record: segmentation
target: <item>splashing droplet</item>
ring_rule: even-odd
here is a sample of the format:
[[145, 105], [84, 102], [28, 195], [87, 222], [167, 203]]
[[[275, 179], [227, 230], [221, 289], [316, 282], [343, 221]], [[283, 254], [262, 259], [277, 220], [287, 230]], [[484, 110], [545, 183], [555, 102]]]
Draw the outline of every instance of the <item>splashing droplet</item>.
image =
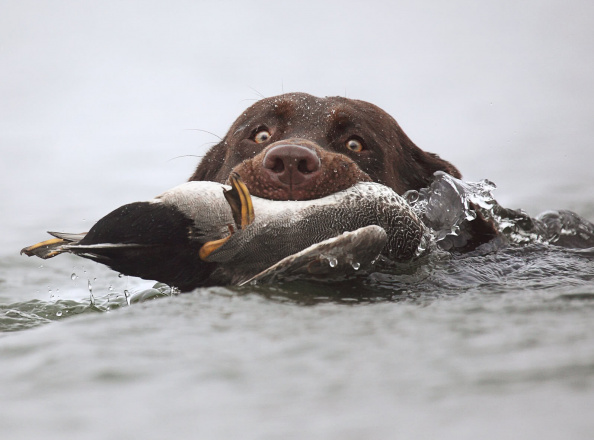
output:
[[124, 293], [126, 301], [128, 306], [130, 306], [131, 303], [130, 298], [130, 294], [128, 290], [124, 290]]
[[60, 317], [61, 315], [62, 317], [62, 310], [61, 312], [60, 310], [56, 312], [56, 316]]
[[77, 273], [72, 273], [71, 276], [71, 280], [73, 280], [73, 281], [77, 279], [79, 277], [75, 274]]
[[328, 260], [329, 266], [333, 268], [337, 266], [338, 264], [338, 260], [334, 257], [329, 257]]
[[427, 236], [423, 236], [421, 239], [416, 251], [416, 254], [414, 255], [418, 256], [422, 255], [427, 249], [429, 244], [429, 238], [428, 240]]
[[90, 295], [89, 299], [92, 306], [95, 306], [95, 299], [93, 295], [91, 280], [88, 280], [88, 287]]
[[413, 204], [417, 202], [419, 199], [419, 193], [416, 191], [413, 190], [406, 192], [404, 196], [407, 201], [409, 204]]
[[354, 270], [358, 270], [361, 266], [361, 264], [359, 262], [353, 261], [352, 260], [351, 265]]
[[471, 221], [475, 220], [477, 218], [477, 214], [476, 211], [470, 209], [465, 212], [466, 216], [466, 220]]

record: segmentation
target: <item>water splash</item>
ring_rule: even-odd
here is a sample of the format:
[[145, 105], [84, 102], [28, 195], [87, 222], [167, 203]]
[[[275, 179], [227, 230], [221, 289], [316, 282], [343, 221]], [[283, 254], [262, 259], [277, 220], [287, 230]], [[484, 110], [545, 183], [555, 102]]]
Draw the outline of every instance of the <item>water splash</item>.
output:
[[91, 281], [89, 278], [88, 283], [89, 297], [91, 305], [94, 306], [95, 306], [95, 299], [93, 294], [93, 290]]
[[[477, 182], [464, 182], [442, 172], [436, 172], [434, 180], [430, 186], [417, 191], [409, 191], [403, 195], [413, 209], [431, 229], [433, 238], [442, 249], [463, 248], [472, 237], [471, 223], [479, 217], [492, 222], [497, 230], [512, 244], [548, 243], [566, 247], [585, 248], [594, 246], [594, 225], [576, 214], [568, 211], [550, 211], [533, 218], [521, 210], [513, 210], [505, 208], [498, 204], [493, 195], [496, 185], [487, 179]], [[418, 251], [423, 252], [426, 243], [421, 243]]]
[[429, 247], [430, 241], [430, 237], [425, 234], [422, 237], [416, 251], [415, 256], [418, 257], [422, 255], [426, 252]]
[[49, 301], [35, 300], [5, 305], [0, 304], [0, 333], [18, 331], [39, 326], [79, 314], [108, 312], [119, 308], [160, 298], [177, 295], [179, 291], [162, 283], [157, 283], [151, 288], [132, 293], [126, 290], [122, 293], [109, 293], [103, 296], [90, 292], [89, 298], [77, 300], [70, 300], [56, 299]]
[[433, 231], [434, 237], [437, 242], [443, 241], [447, 236], [459, 236], [464, 222], [475, 220], [477, 216], [476, 207], [491, 212], [496, 202], [491, 192], [496, 188], [495, 184], [487, 180], [476, 182], [464, 182], [442, 172], [437, 172], [431, 186], [417, 191], [408, 191], [404, 196], [407, 201]]

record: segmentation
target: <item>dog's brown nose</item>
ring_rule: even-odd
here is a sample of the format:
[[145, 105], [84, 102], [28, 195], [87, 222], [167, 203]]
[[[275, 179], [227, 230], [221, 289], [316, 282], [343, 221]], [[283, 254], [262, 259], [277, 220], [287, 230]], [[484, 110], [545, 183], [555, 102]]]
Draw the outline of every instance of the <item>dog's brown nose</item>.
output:
[[299, 186], [313, 177], [320, 172], [321, 164], [320, 159], [314, 150], [303, 146], [292, 144], [281, 144], [271, 148], [265, 155], [263, 162], [264, 169], [274, 178], [277, 178], [282, 184], [286, 185], [292, 189]]

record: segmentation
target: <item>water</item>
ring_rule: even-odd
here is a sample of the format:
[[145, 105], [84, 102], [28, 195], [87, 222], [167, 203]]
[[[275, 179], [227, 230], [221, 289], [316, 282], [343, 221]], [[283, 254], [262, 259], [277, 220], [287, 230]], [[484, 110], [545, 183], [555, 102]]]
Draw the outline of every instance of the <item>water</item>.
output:
[[[53, 433], [47, 437], [126, 438], [142, 433], [143, 437], [164, 438], [174, 430], [189, 438], [347, 438], [438, 437], [445, 431], [450, 438], [470, 438], [469, 433], [484, 432], [487, 438], [504, 438], [521, 432], [523, 438], [585, 438], [592, 432], [590, 413], [594, 375], [592, 346], [594, 302], [591, 283], [576, 279], [571, 287], [548, 281], [546, 287], [532, 284], [517, 292], [513, 287], [523, 277], [519, 274], [489, 288], [477, 285], [460, 293], [460, 279], [450, 281], [449, 295], [438, 298], [400, 291], [397, 302], [374, 299], [358, 302], [321, 301], [313, 308], [300, 305], [299, 297], [306, 287], [216, 288], [138, 304], [107, 313], [89, 313], [2, 338], [1, 345], [4, 405], [0, 418], [3, 431], [26, 436], [40, 432]], [[439, 275], [443, 282], [452, 266]], [[333, 295], [322, 289], [315, 295]]]
[[85, 231], [100, 217], [123, 203], [150, 198], [189, 177], [199, 157], [217, 138], [198, 129], [222, 135], [232, 122], [257, 96], [297, 91], [365, 99], [393, 114], [416, 144], [457, 164], [467, 180], [490, 179], [499, 186], [494, 194], [504, 207], [524, 208], [533, 216], [549, 209], [570, 209], [594, 221], [593, 125], [594, 79], [592, 3], [531, 0], [516, 3], [414, 1], [370, 5], [358, 2], [208, 2], [180, 1], [175, 8], [124, 0], [116, 5], [26, 1], [6, 3], [1, 15], [0, 128], [0, 439], [91, 439], [168, 438], [263, 439], [592, 439], [594, 430], [594, 258], [591, 250], [556, 247], [533, 239], [494, 253], [436, 254], [416, 268], [401, 268], [333, 285], [298, 282], [283, 285], [201, 289], [182, 296], [152, 282], [126, 277], [69, 255], [41, 263], [17, 254], [22, 247], [43, 239], [47, 230]]

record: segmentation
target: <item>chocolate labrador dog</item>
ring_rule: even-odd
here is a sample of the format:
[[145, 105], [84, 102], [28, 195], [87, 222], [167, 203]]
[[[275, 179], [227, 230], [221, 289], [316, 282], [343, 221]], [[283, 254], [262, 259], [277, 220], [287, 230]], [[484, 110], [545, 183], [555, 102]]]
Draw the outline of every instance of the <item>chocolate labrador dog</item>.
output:
[[[391, 116], [375, 105], [362, 101], [339, 97], [320, 98], [304, 93], [291, 93], [260, 100], [246, 110], [233, 124], [223, 140], [208, 151], [190, 179], [197, 181], [207, 180], [224, 183], [232, 172], [237, 172], [254, 196], [276, 200], [307, 200], [323, 197], [349, 187], [359, 181], [372, 181], [384, 184], [400, 194], [410, 190], [418, 190], [430, 184], [436, 171], [442, 171], [460, 179], [461, 174], [453, 165], [435, 154], [424, 151], [415, 145]], [[480, 216], [472, 224], [472, 238], [465, 246], [471, 248], [488, 241], [496, 235], [494, 227]]]

